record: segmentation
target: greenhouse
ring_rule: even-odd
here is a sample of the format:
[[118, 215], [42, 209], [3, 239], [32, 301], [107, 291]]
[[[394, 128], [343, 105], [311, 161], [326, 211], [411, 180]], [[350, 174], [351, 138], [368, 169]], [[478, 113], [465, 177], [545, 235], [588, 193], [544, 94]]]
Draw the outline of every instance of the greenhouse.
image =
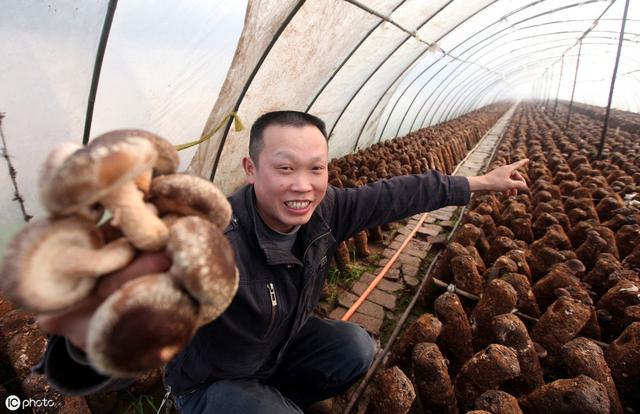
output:
[[[215, 386], [245, 379], [262, 385], [245, 400], [262, 399], [261, 412], [379, 413], [640, 413], [640, 77], [640, 2], [628, 0], [401, 0], [119, 1], [6, 1], [1, 12], [0, 134], [3, 160], [0, 214], [0, 398], [11, 411], [107, 413], [134, 412], [239, 412], [241, 399], [224, 387], [215, 401]], [[297, 370], [296, 345], [312, 322], [348, 324], [374, 345], [361, 372], [332, 392], [318, 391], [324, 372]], [[271, 152], [315, 164], [307, 176], [297, 167], [271, 176], [257, 159]], [[163, 255], [146, 275], [122, 276], [139, 258]], [[109, 180], [125, 187], [115, 175], [130, 164], [126, 190], [88, 190]], [[287, 182], [289, 198], [281, 206], [265, 207], [280, 196]], [[65, 333], [82, 325], [81, 341]], [[122, 381], [118, 387], [101, 388], [111, 377]], [[293, 144], [290, 131], [310, 142]], [[249, 223], [251, 236], [235, 236]], [[330, 348], [330, 335], [314, 348]], [[285, 405], [269, 405], [274, 392]], [[82, 306], [96, 313], [79, 317]], [[239, 329], [246, 320], [254, 331]]]

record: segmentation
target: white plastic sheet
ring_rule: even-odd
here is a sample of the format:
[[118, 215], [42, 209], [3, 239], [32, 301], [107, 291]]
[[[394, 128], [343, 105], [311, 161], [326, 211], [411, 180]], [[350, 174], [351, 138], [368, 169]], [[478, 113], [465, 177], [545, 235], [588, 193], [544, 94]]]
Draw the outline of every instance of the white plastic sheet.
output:
[[[603, 106], [607, 101], [625, 0], [435, 0], [253, 0], [245, 2], [202, 1], [152, 2], [152, 0], [119, 1], [106, 51], [93, 119], [92, 136], [112, 129], [136, 127], [154, 131], [176, 143], [196, 139], [222, 125], [210, 140], [181, 154], [181, 168], [213, 180], [228, 194], [245, 182], [240, 162], [247, 153], [249, 126], [264, 111], [286, 108], [307, 111], [324, 118], [330, 131], [330, 156], [336, 157], [419, 128], [444, 121], [499, 100], [544, 99], [570, 99], [578, 50], [577, 40], [589, 29], [583, 43], [575, 94], [576, 101]], [[36, 185], [38, 168], [47, 152], [63, 140], [81, 141], [92, 71], [108, 1], [76, 2], [57, 0], [46, 2], [7, 0], [0, 15], [0, 97], [0, 112], [7, 113], [2, 126], [28, 212], [40, 217]], [[614, 108], [639, 112], [640, 102], [636, 92], [640, 84], [640, 2], [631, 1], [613, 101]], [[4, 194], [0, 200], [0, 249], [23, 221], [6, 166], [0, 173]], [[236, 111], [247, 128], [237, 132], [223, 121]], [[559, 71], [564, 53], [562, 80]]]

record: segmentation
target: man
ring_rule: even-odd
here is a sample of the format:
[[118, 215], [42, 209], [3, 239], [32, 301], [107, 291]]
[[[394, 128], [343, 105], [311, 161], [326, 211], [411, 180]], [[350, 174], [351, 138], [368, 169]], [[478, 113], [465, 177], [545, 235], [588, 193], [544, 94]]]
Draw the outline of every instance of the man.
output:
[[[250, 413], [299, 413], [313, 403], [344, 392], [366, 372], [373, 360], [374, 346], [368, 334], [360, 327], [348, 322], [324, 320], [312, 316], [329, 269], [329, 263], [339, 243], [361, 230], [448, 205], [466, 205], [472, 190], [515, 191], [526, 188], [526, 183], [516, 171], [526, 160], [498, 168], [484, 176], [467, 178], [447, 176], [434, 172], [385, 180], [355, 189], [339, 189], [328, 186], [328, 145], [324, 123], [318, 118], [302, 112], [280, 111], [265, 114], [256, 121], [251, 130], [249, 154], [242, 162], [248, 184], [228, 198], [234, 210], [232, 220], [225, 233], [235, 251], [240, 275], [239, 289], [230, 307], [216, 320], [200, 328], [188, 346], [167, 365], [165, 382], [170, 386], [183, 412]], [[66, 314], [39, 318], [44, 329], [67, 338], [54, 337], [39, 368], [55, 386], [67, 393], [86, 393], [121, 384], [99, 375], [88, 366], [82, 352], [88, 319], [97, 305], [122, 282], [145, 273], [165, 270], [170, 264], [162, 254], [146, 254], [122, 271], [104, 278], [96, 295]]]

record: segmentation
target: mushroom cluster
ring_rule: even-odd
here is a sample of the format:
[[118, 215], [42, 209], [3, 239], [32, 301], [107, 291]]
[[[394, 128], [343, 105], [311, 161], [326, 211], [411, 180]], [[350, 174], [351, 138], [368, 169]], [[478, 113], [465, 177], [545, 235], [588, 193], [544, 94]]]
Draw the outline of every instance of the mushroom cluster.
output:
[[[238, 279], [233, 252], [223, 233], [231, 218], [231, 209], [224, 195], [209, 181], [190, 175], [176, 173], [179, 162], [177, 153], [169, 142], [151, 133], [139, 130], [118, 130], [97, 137], [84, 147], [64, 143], [49, 154], [40, 175], [40, 196], [49, 217], [28, 223], [10, 242], [0, 269], [0, 290], [18, 306], [29, 312], [44, 314], [60, 312], [97, 292], [100, 277], [125, 267], [141, 251], [164, 251], [173, 262], [167, 273], [149, 274], [125, 283], [107, 297], [92, 316], [86, 341], [88, 358], [100, 372], [117, 377], [138, 376], [163, 365], [185, 346], [199, 327], [217, 318], [230, 303], [237, 289]], [[111, 218], [98, 226], [106, 211]]]
[[[593, 119], [577, 113], [571, 128], [563, 129], [565, 109], [561, 107], [557, 119], [534, 105], [521, 105], [516, 111], [491, 166], [504, 165], [526, 157], [531, 160], [521, 172], [530, 188], [517, 196], [477, 194], [429, 276], [438, 280], [422, 292], [423, 303], [435, 311], [421, 316], [396, 340], [385, 367], [398, 367], [412, 381], [417, 397], [417, 411], [439, 413], [487, 412], [496, 413], [635, 413], [640, 404], [640, 212], [635, 201], [639, 180], [638, 136], [626, 131], [612, 131], [604, 151], [606, 158], [597, 158], [600, 125]], [[440, 285], [449, 284], [449, 292], [440, 294]], [[635, 152], [621, 149], [636, 148]]]
[[[353, 188], [381, 180], [403, 175], [424, 173], [428, 170], [436, 170], [443, 173], [451, 173], [466, 154], [482, 137], [486, 132], [509, 107], [504, 104], [494, 104], [450, 121], [420, 130], [370, 146], [355, 153], [331, 160], [328, 167], [330, 184], [339, 188]], [[377, 241], [382, 239], [382, 232], [380, 226], [359, 233], [353, 236], [356, 255], [362, 258], [369, 256], [368, 240]], [[349, 253], [346, 243], [342, 243], [335, 257], [336, 266], [342, 271], [346, 270], [346, 266], [349, 262]]]

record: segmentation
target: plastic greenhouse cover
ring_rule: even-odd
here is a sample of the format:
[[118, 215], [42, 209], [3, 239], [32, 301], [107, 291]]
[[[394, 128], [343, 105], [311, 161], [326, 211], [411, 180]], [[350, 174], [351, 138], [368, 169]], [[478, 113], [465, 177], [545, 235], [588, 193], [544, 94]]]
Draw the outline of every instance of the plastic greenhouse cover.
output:
[[[578, 39], [583, 38], [575, 95], [577, 101], [604, 106], [607, 101], [625, 0], [433, 0], [253, 0], [248, 2], [196, 1], [175, 2], [119, 1], [115, 15], [101, 72], [91, 136], [116, 128], [144, 128], [180, 143], [214, 132], [210, 140], [181, 153], [181, 168], [211, 179], [228, 194], [244, 182], [240, 159], [247, 154], [249, 126], [264, 111], [286, 108], [312, 112], [326, 121], [330, 136], [330, 157], [336, 157], [419, 128], [445, 121], [498, 100], [539, 99], [571, 98], [578, 56]], [[3, 131], [28, 212], [39, 216], [36, 185], [37, 167], [51, 148], [64, 140], [81, 141], [92, 70], [108, 2], [84, 2], [52, 1], [47, 4], [14, 0], [4, 3], [0, 23], [2, 53], [0, 91], [2, 95]], [[638, 111], [640, 3], [631, 0], [612, 106], [625, 110]], [[24, 220], [17, 203], [9, 191], [0, 202], [0, 248]], [[247, 128], [236, 132], [227, 116], [236, 112]], [[7, 174], [2, 174], [3, 189], [13, 186]]]
[[[177, 2], [121, 1], [117, 6], [104, 59], [94, 112], [91, 137], [118, 128], [142, 128], [158, 133], [176, 144], [197, 139], [219, 93], [230, 65], [243, 25], [246, 2], [210, 2], [188, 1]], [[39, 2], [13, 0], [3, 3], [3, 10], [0, 14], [0, 48], [2, 52], [0, 84], [1, 112], [5, 113], [2, 126], [12, 163], [17, 172], [17, 182], [28, 213], [37, 217], [43, 216], [38, 197], [37, 180], [39, 168], [49, 151], [61, 142], [69, 141], [81, 144], [88, 98], [96, 52], [108, 5], [108, 1], [86, 2], [57, 1]], [[5, 191], [0, 201], [0, 251], [12, 235], [24, 222], [18, 203], [13, 200], [12, 184], [4, 166], [1, 183]], [[186, 168], [194, 152], [195, 148], [181, 152], [181, 167]]]

